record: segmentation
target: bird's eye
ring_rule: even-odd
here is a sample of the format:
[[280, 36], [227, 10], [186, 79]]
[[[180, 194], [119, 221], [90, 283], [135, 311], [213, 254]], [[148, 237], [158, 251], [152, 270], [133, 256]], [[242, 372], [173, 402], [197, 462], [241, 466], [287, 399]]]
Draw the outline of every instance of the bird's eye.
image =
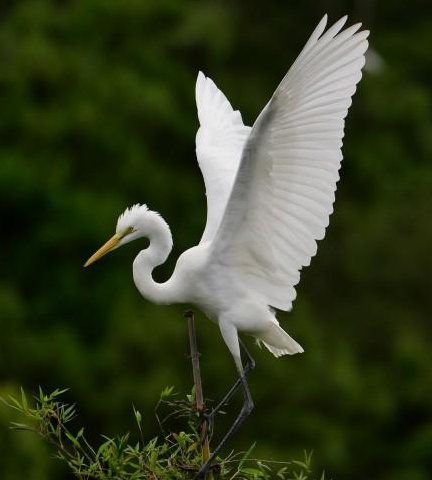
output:
[[135, 231], [134, 227], [130, 226], [132, 227], [128, 227], [127, 232], [127, 234], [130, 234], [134, 232]]

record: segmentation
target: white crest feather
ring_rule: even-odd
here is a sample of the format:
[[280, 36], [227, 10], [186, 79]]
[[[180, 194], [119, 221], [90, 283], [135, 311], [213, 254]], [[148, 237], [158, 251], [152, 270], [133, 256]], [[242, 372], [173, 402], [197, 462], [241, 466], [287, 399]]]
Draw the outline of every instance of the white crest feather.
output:
[[135, 219], [144, 212], [148, 212], [148, 208], [146, 204], [135, 204], [124, 211], [119, 217], [117, 223], [116, 232], [120, 231], [132, 226], [134, 227]]

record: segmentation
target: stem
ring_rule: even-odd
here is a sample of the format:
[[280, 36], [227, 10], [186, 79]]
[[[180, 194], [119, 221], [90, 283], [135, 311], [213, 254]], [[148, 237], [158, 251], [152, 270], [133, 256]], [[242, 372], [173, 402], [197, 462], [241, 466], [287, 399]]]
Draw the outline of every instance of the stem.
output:
[[[187, 311], [184, 315], [188, 322], [188, 327], [190, 347], [190, 351], [195, 389], [197, 410], [201, 416], [204, 410], [204, 401], [200, 371], [199, 358], [200, 354], [198, 350], [195, 330], [194, 315], [194, 311]], [[205, 464], [210, 457], [210, 451], [207, 424], [206, 419], [202, 422], [200, 435], [203, 440], [202, 449], [202, 456], [203, 464]], [[213, 480], [213, 474], [210, 470], [205, 477], [209, 480]]]

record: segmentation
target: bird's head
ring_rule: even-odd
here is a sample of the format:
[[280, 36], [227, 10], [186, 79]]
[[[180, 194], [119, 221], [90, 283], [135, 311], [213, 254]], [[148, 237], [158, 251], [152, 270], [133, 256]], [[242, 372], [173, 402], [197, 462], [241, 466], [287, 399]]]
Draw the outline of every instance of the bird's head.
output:
[[86, 267], [92, 264], [103, 256], [117, 248], [143, 236], [147, 227], [145, 219], [148, 212], [147, 206], [145, 205], [136, 204], [131, 207], [126, 209], [118, 218], [116, 229], [116, 233], [100, 248], [88, 259], [84, 265]]

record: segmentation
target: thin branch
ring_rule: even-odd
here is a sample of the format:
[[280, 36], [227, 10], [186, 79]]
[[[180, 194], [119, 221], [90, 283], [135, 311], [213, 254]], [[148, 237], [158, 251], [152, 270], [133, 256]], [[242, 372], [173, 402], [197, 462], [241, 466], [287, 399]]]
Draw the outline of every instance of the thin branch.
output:
[[[205, 406], [203, 394], [199, 360], [200, 354], [197, 345], [194, 318], [194, 311], [187, 311], [184, 316], [188, 321], [188, 326], [190, 349], [191, 358], [195, 388], [196, 402], [197, 410], [200, 416], [203, 415]], [[203, 464], [205, 464], [210, 457], [210, 449], [208, 435], [208, 429], [207, 420], [204, 419], [201, 426], [202, 454]], [[210, 469], [206, 476], [209, 480], [213, 480], [213, 474]]]

